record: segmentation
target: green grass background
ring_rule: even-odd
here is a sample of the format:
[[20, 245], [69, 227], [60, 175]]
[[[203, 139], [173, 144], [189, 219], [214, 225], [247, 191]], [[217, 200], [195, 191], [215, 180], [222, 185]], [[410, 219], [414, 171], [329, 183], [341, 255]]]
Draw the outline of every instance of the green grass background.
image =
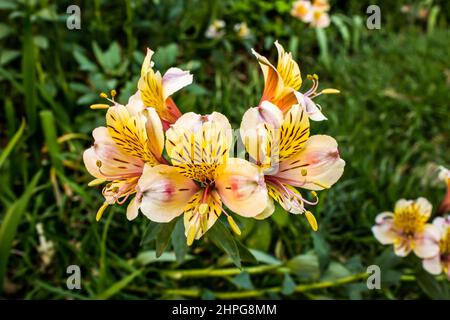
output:
[[[446, 191], [437, 181], [433, 165], [450, 165], [449, 144], [450, 123], [449, 4], [445, 1], [377, 1], [382, 13], [381, 30], [368, 30], [365, 25], [367, 1], [331, 1], [332, 25], [321, 34], [290, 17], [290, 1], [161, 1], [23, 1], [0, 1], [0, 198], [0, 274], [6, 277], [0, 297], [10, 299], [84, 299], [101, 298], [134, 299], [189, 297], [205, 298], [360, 299], [365, 298], [404, 299], [449, 298], [448, 281], [424, 274], [416, 257], [399, 259], [374, 239], [370, 230], [377, 213], [392, 209], [397, 199], [426, 196], [436, 207]], [[273, 218], [260, 222], [244, 219], [238, 221], [243, 231], [240, 241], [253, 250], [258, 262], [244, 262], [244, 271], [235, 268], [226, 254], [206, 237], [189, 248], [183, 262], [175, 259], [171, 243], [160, 259], [155, 259], [155, 241], [141, 241], [149, 222], [142, 215], [131, 223], [126, 220], [123, 207], [110, 207], [102, 220], [95, 223], [95, 212], [103, 201], [99, 189], [86, 187], [90, 177], [82, 164], [82, 151], [92, 143], [91, 130], [104, 123], [103, 111], [89, 111], [89, 105], [99, 101], [98, 92], [116, 89], [122, 104], [134, 92], [146, 46], [156, 50], [154, 58], [157, 68], [163, 71], [172, 66], [191, 69], [195, 83], [173, 97], [181, 110], [202, 113], [221, 111], [237, 127], [246, 108], [257, 105], [263, 88], [262, 74], [250, 51], [252, 47], [275, 61], [276, 51], [273, 42], [278, 39], [299, 61], [303, 75], [318, 73], [322, 87], [338, 88], [342, 94], [318, 98], [329, 121], [312, 124], [312, 133], [330, 134], [338, 141], [342, 158], [348, 162], [343, 177], [331, 190], [319, 194], [321, 202], [314, 210], [321, 229], [314, 235], [303, 217], [289, 215], [278, 209]], [[335, 280], [360, 275], [372, 263], [382, 266], [382, 290], [368, 290], [364, 279], [337, 286]], [[49, 266], [44, 266], [39, 253], [36, 225], [43, 223], [46, 238], [54, 243], [55, 254]], [[81, 7], [81, 30], [66, 29], [66, 6], [76, 3]], [[80, 265], [82, 273], [82, 290], [67, 290], [66, 267]], [[214, 19], [226, 20], [226, 35], [220, 39], [206, 39], [203, 32]], [[237, 38], [232, 25], [243, 21], [249, 25], [252, 35], [247, 39]], [[330, 288], [309, 288], [304, 285], [331, 282]], [[422, 19], [415, 14], [422, 8], [428, 9], [428, 16]], [[401, 7], [409, 4], [412, 12], [403, 14]], [[185, 240], [173, 239], [175, 247]]]

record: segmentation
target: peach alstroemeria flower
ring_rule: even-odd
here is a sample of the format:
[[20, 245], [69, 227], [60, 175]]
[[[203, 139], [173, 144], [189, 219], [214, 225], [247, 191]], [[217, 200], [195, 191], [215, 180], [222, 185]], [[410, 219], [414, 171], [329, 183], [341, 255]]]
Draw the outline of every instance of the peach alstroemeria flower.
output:
[[[96, 185], [108, 182], [102, 192], [105, 198], [105, 202], [97, 213], [96, 219], [99, 220], [107, 206], [115, 203], [122, 204], [132, 195], [136, 192], [136, 186], [146, 164], [151, 167], [165, 162], [162, 156], [164, 145], [164, 135], [161, 121], [154, 108], [146, 108], [136, 113], [136, 100], [131, 99], [128, 105], [124, 106], [113, 101], [114, 106], [102, 105], [108, 109], [106, 116], [106, 127], [99, 127], [93, 130], [94, 145], [84, 152], [83, 159], [88, 172], [96, 178], [90, 185]], [[130, 203], [127, 210], [127, 218], [131, 220], [137, 216], [138, 210], [133, 199]], [[106, 93], [101, 95], [106, 98]]]
[[[266, 208], [268, 198], [262, 171], [256, 166], [242, 159], [229, 158], [229, 153], [231, 146], [231, 127], [225, 116], [216, 112], [210, 115], [202, 116], [192, 113], [182, 115], [172, 127], [167, 131], [166, 146], [167, 153], [176, 172], [172, 169], [171, 173], [177, 181], [166, 175], [160, 173], [157, 167], [153, 168], [153, 173], [142, 177], [138, 188], [144, 189], [149, 180], [156, 181], [155, 174], [159, 174], [164, 181], [159, 183], [166, 185], [176, 185], [177, 194], [188, 193], [193, 196], [185, 202], [186, 198], [181, 199], [181, 195], [172, 198], [166, 194], [160, 198], [152, 196], [146, 197], [144, 191], [140, 206], [143, 213], [152, 220], [160, 221], [166, 207], [175, 208], [165, 220], [166, 221], [184, 213], [184, 222], [188, 245], [192, 244], [195, 239], [199, 239], [216, 221], [222, 213], [226, 214], [229, 224], [236, 233], [241, 233], [232, 217], [224, 210], [223, 205], [227, 206], [230, 210], [244, 217], [253, 217], [259, 214]], [[161, 210], [153, 210], [160, 205]], [[164, 207], [160, 202], [165, 201]], [[192, 181], [196, 181], [195, 188]]]
[[311, 12], [310, 26], [316, 28], [327, 28], [330, 24], [330, 18], [328, 14], [324, 9], [324, 5], [315, 5], [315, 3], [312, 7]]
[[438, 246], [439, 234], [435, 226], [427, 223], [432, 211], [432, 205], [424, 198], [419, 198], [416, 200], [408, 200], [402, 199], [398, 201], [395, 206], [394, 213], [390, 212], [384, 212], [379, 214], [376, 218], [376, 225], [372, 227], [372, 232], [379, 242], [385, 245], [389, 244], [393, 244], [395, 253], [399, 256], [407, 256], [412, 250], [419, 258], [427, 258], [435, 256], [438, 252], [439, 248]]
[[441, 213], [445, 213], [450, 212], [450, 170], [442, 166], [441, 165], [439, 175], [439, 179], [443, 181], [446, 183], [447, 189], [446, 193], [443, 200], [442, 201], [438, 210]]
[[267, 58], [252, 50], [253, 53], [257, 58], [264, 75], [265, 84], [262, 97], [259, 104], [264, 101], [268, 101], [279, 107], [282, 112], [287, 112], [294, 104], [299, 104], [305, 108], [310, 119], [316, 121], [320, 121], [328, 119], [322, 113], [319, 106], [312, 102], [314, 98], [323, 94], [327, 94], [340, 93], [335, 89], [327, 89], [317, 92], [318, 86], [318, 76], [314, 75], [306, 77], [313, 83], [311, 88], [303, 94], [298, 91], [302, 84], [302, 79], [300, 69], [297, 63], [292, 58], [292, 54], [285, 52], [284, 48], [276, 40], [275, 45], [278, 52], [278, 62], [276, 67], [269, 62]]
[[[305, 204], [314, 205], [319, 201], [315, 191], [330, 188], [342, 176], [345, 165], [345, 161], [340, 158], [336, 142], [331, 136], [321, 135], [309, 136], [309, 119], [304, 108], [299, 105], [294, 105], [284, 116], [276, 106], [266, 101], [259, 107], [251, 108], [244, 114], [241, 126], [241, 137], [246, 149], [257, 164], [265, 170], [265, 180], [270, 198], [280, 203], [286, 211], [296, 214], [305, 213], [307, 219], [314, 230], [318, 229], [316, 220], [311, 212], [306, 210]], [[295, 187], [312, 190], [314, 201], [308, 201]], [[267, 210], [256, 218], [261, 219], [268, 217], [273, 211]], [[270, 123], [265, 119], [271, 119]]]
[[311, 27], [320, 28], [325, 28], [329, 26], [330, 22], [330, 18], [327, 12], [329, 11], [330, 7], [328, 1], [322, 0], [315, 0], [311, 5], [311, 1], [297, 1], [293, 3], [293, 6], [291, 11], [291, 15], [297, 18], [306, 23], [309, 23]]
[[439, 233], [439, 252], [434, 256], [427, 258], [423, 260], [423, 266], [425, 270], [432, 274], [438, 275], [444, 272], [450, 281], [450, 215], [445, 217], [438, 217], [433, 220], [433, 225], [438, 229]]
[[291, 13], [292, 16], [299, 19], [304, 22], [308, 22], [310, 21], [309, 17], [311, 13], [311, 10], [312, 6], [310, 1], [301, 0], [299, 1], [295, 1], [292, 6]]
[[147, 49], [147, 53], [141, 68], [141, 76], [138, 83], [138, 87], [139, 95], [145, 107], [153, 107], [163, 121], [165, 129], [167, 129], [169, 124], [174, 123], [181, 115], [181, 113], [173, 100], [170, 96], [184, 87], [192, 83], [193, 77], [188, 71], [184, 71], [178, 68], [170, 67], [162, 77], [160, 72], [153, 70], [154, 63], [151, 59], [154, 53], [151, 49]]

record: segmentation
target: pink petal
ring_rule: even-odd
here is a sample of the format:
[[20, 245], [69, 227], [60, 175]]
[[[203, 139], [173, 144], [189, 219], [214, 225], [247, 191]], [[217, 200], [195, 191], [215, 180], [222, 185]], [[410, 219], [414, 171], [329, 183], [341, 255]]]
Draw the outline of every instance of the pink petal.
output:
[[332, 137], [324, 135], [316, 135], [310, 137], [306, 143], [303, 150], [298, 153], [294, 156], [280, 163], [279, 172], [274, 175], [281, 180], [290, 185], [312, 190], [320, 190], [330, 187], [339, 180], [344, 171], [345, 161], [340, 158], [336, 142]]
[[143, 173], [138, 183], [139, 190], [142, 195], [140, 207], [143, 214], [153, 221], [163, 223], [168, 222], [182, 214], [190, 198], [197, 192], [199, 188], [192, 180], [185, 177], [179, 173], [175, 167], [164, 165], [159, 165], [152, 167], [146, 165]]

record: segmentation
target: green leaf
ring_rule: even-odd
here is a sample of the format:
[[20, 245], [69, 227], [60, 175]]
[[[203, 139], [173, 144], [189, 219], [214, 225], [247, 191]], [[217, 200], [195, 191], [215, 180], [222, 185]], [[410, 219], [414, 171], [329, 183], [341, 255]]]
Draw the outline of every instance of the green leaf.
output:
[[87, 71], [97, 72], [98, 70], [97, 65], [96, 65], [92, 62], [84, 55], [78, 50], [75, 50], [73, 54], [75, 59], [78, 63], [80, 67], [80, 70]]
[[5, 65], [7, 64], [16, 58], [20, 56], [20, 51], [16, 50], [2, 50], [0, 53], [0, 65]]
[[176, 259], [178, 263], [182, 263], [188, 250], [188, 247], [186, 242], [186, 238], [184, 230], [184, 224], [183, 219], [178, 219], [178, 220], [175, 226], [172, 236], [172, 246], [173, 246], [176, 257]]
[[161, 223], [159, 226], [159, 231], [156, 237], [156, 257], [160, 257], [167, 247], [171, 238], [172, 233], [174, 228], [177, 221], [177, 219], [173, 219], [173, 220], [167, 223]]
[[240, 258], [241, 258], [241, 261], [247, 262], [252, 264], [257, 263], [257, 259], [256, 258], [249, 249], [238, 240], [236, 239], [234, 239], [238, 249]]
[[7, 265], [13, 240], [15, 236], [22, 217], [26, 211], [32, 195], [42, 174], [42, 171], [38, 171], [30, 182], [21, 197], [12, 204], [7, 211], [0, 227], [0, 291], [3, 291], [3, 282], [6, 275]]
[[282, 264], [282, 261], [278, 259], [271, 255], [265, 253], [261, 251], [253, 249], [250, 249], [250, 251], [256, 259], [258, 262], [270, 265], [277, 265]]
[[252, 290], [255, 288], [254, 287], [249, 274], [246, 272], [244, 271], [242, 272], [233, 278], [231, 280], [232, 283], [235, 284], [238, 288], [248, 290]]
[[20, 139], [24, 131], [26, 124], [25, 125], [25, 121], [23, 118], [21, 125], [18, 130], [14, 135], [0, 155], [0, 168], [2, 167], [5, 161], [12, 151]]
[[13, 31], [13, 29], [9, 26], [5, 24], [1, 23], [0, 24], [0, 40], [6, 37], [12, 33]]
[[148, 221], [148, 224], [144, 232], [140, 245], [142, 246], [147, 244], [154, 240], [155, 240], [156, 237], [158, 232], [159, 232], [159, 224], [155, 222], [151, 221]]
[[235, 265], [239, 268], [241, 268], [241, 260], [238, 248], [234, 239], [230, 232], [220, 220], [217, 220], [215, 224], [209, 229], [207, 233], [209, 237], [215, 245], [227, 253], [232, 260]]
[[345, 266], [338, 262], [332, 261], [329, 265], [329, 266], [324, 275], [321, 279], [322, 281], [326, 281], [335, 280], [341, 278], [346, 277], [351, 275], [351, 273]]
[[275, 210], [271, 217], [275, 222], [275, 223], [281, 227], [287, 226], [289, 223], [289, 215], [277, 202], [275, 205]]
[[309, 253], [301, 255], [296, 256], [287, 262], [286, 265], [291, 271], [293, 273], [300, 277], [311, 279], [318, 279], [320, 275], [319, 263], [318, 258], [313, 252], [309, 252]]
[[432, 299], [437, 300], [446, 300], [450, 299], [449, 287], [447, 283], [440, 283], [435, 279], [437, 278], [422, 270], [415, 276], [419, 285], [425, 293], [427, 295]]
[[158, 48], [153, 57], [153, 59], [158, 67], [158, 69], [164, 69], [168, 68], [176, 63], [176, 59], [178, 54], [178, 48], [177, 44], [173, 43], [166, 46]]
[[292, 278], [288, 273], [285, 273], [282, 285], [281, 293], [285, 295], [290, 295], [295, 292], [296, 284]]
[[321, 272], [322, 273], [326, 270], [329, 264], [330, 260], [329, 253], [330, 249], [328, 244], [325, 240], [322, 233], [320, 232], [321, 231], [317, 232], [312, 231], [311, 233], [313, 240], [314, 248], [317, 254], [319, 260], [319, 264]]
[[252, 231], [246, 240], [247, 246], [262, 251], [267, 251], [270, 245], [271, 239], [272, 229], [271, 231], [270, 223], [266, 220], [258, 221], [257, 225]]

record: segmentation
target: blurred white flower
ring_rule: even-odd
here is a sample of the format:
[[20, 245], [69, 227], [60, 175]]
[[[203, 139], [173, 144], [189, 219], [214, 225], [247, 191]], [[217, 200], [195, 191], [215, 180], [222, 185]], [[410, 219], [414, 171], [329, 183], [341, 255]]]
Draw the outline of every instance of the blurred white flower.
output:
[[222, 37], [224, 34], [225, 36], [225, 30], [224, 30], [226, 25], [225, 21], [221, 20], [214, 20], [213, 22], [208, 28], [205, 33], [205, 37], [210, 39], [214, 39]]
[[36, 229], [38, 234], [39, 244], [37, 248], [38, 251], [41, 257], [42, 263], [43, 268], [47, 267], [51, 262], [53, 258], [55, 252], [54, 249], [54, 245], [52, 241], [47, 241], [46, 237], [45, 236], [42, 223], [37, 223], [36, 225]]
[[250, 30], [247, 25], [246, 22], [241, 22], [243, 23], [238, 23], [234, 25], [234, 30], [237, 34], [239, 38], [244, 39], [248, 38], [251, 34]]

